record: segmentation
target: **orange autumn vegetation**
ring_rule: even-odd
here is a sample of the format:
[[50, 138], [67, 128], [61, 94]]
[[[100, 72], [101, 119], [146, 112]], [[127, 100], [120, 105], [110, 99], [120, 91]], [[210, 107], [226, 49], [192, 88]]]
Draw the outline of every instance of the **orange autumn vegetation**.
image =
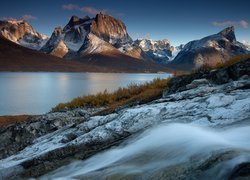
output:
[[69, 102], [65, 103], [61, 103], [52, 109], [52, 111], [59, 111], [66, 108], [68, 109], [72, 109], [82, 107], [102, 107], [104, 106], [109, 107], [113, 109], [126, 104], [131, 103], [141, 103], [150, 101], [158, 98], [161, 97], [162, 93], [167, 87], [167, 85], [168, 79], [154, 79], [153, 81], [143, 84], [132, 84], [126, 87], [122, 88], [121, 87], [117, 90], [113, 92], [108, 92], [106, 89], [104, 92], [98, 93], [95, 95], [90, 95], [79, 97], [76, 98]]
[[17, 123], [19, 122], [23, 122], [28, 120], [30, 116], [28, 115], [19, 115], [17, 116], [0, 116], [0, 127], [3, 126], [4, 126]]

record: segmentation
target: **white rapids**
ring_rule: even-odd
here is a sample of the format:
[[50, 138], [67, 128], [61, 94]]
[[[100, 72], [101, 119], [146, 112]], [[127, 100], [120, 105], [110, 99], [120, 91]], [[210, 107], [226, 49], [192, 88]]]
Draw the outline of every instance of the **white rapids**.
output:
[[[226, 129], [213, 129], [201, 127], [195, 125], [174, 123], [175, 124], [163, 124], [152, 128], [143, 133], [139, 137], [135, 137], [129, 140], [125, 144], [94, 156], [84, 161], [76, 161], [49, 174], [40, 179], [54, 179], [58, 178], [63, 179], [76, 179], [85, 177], [96, 177], [95, 172], [102, 171], [102, 177], [104, 178], [117, 174], [121, 175], [139, 174], [147, 174], [147, 172], [157, 171], [167, 167], [182, 163], [190, 162], [192, 158], [206, 157], [207, 158], [214, 152], [227, 149], [227, 150], [250, 151], [250, 126], [238, 127], [233, 127]], [[226, 165], [229, 169], [233, 167], [235, 163], [238, 163], [248, 159], [249, 161], [250, 156], [244, 156], [246, 157], [239, 156], [239, 158]]]

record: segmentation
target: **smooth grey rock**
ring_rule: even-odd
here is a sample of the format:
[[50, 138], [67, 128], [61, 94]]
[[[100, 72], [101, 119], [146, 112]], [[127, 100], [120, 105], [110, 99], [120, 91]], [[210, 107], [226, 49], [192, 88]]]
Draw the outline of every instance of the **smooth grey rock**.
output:
[[193, 80], [190, 84], [186, 85], [187, 90], [188, 89], [192, 89], [196, 88], [201, 85], [209, 84], [209, 81], [206, 79], [195, 79], [197, 80]]

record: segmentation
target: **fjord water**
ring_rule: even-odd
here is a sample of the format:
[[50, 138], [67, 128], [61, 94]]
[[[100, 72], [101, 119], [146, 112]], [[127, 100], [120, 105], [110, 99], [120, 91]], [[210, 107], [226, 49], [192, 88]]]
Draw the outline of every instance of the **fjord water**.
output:
[[36, 114], [41, 114], [50, 111], [52, 107], [61, 102], [66, 102], [71, 100], [76, 97], [84, 95], [93, 94], [104, 91], [106, 89], [109, 91], [113, 91], [119, 87], [123, 87], [133, 83], [142, 83], [153, 80], [155, 78], [165, 78], [169, 77], [169, 74], [146, 74], [112, 73], [53, 73], [43, 72], [27, 73], [22, 72], [18, 73], [10, 72], [2, 72], [0, 75], [0, 115]]

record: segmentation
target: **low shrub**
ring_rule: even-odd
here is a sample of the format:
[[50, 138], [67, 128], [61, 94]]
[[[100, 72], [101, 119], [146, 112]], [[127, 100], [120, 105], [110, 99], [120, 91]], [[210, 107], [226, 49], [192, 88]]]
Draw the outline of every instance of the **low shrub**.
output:
[[56, 106], [51, 110], [54, 111], [59, 111], [63, 109], [73, 109], [81, 107], [101, 107], [115, 105], [120, 106], [125, 104], [129, 102], [142, 101], [153, 100], [158, 97], [162, 95], [163, 90], [167, 88], [167, 85], [168, 79], [154, 79], [153, 81], [145, 83], [146, 84], [131, 84], [126, 87], [121, 87], [115, 91], [113, 92], [109, 92], [106, 90], [103, 92], [98, 93], [95, 95], [90, 95], [79, 97], [76, 98], [69, 102], [65, 103], [61, 103]]

